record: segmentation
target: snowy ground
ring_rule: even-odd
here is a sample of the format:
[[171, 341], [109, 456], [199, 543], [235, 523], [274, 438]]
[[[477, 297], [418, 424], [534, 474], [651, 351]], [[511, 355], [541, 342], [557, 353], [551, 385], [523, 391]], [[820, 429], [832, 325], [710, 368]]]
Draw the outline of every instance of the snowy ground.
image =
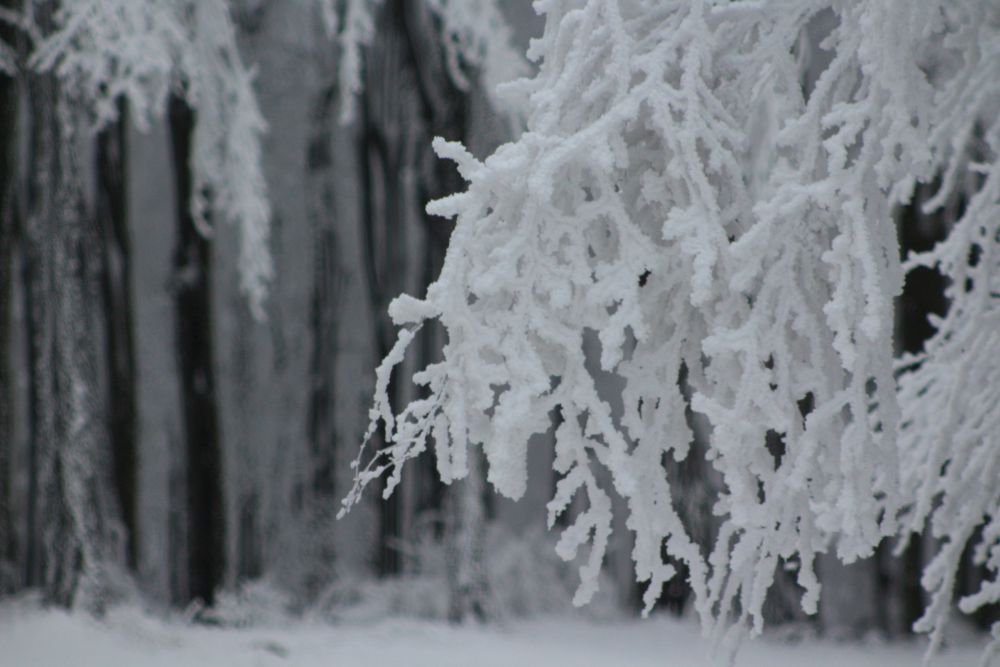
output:
[[[646, 622], [600, 622], [577, 619], [553, 619], [511, 623], [502, 628], [452, 627], [436, 623], [399, 619], [360, 625], [329, 625], [302, 622], [244, 629], [222, 629], [162, 620], [133, 610], [117, 610], [102, 622], [54, 611], [0, 608], [0, 664], [4, 667], [236, 667], [381, 667], [395, 665], [410, 667], [536, 667], [540, 666], [607, 667], [695, 667], [712, 665], [708, 645], [693, 624], [660, 617]], [[792, 644], [768, 637], [745, 644], [737, 660], [738, 667], [869, 667], [914, 667], [921, 664], [923, 644], [888, 645], [875, 643], [853, 644], [811, 640]], [[943, 653], [932, 664], [944, 667], [969, 667], [977, 664], [978, 651], [972, 646]]]

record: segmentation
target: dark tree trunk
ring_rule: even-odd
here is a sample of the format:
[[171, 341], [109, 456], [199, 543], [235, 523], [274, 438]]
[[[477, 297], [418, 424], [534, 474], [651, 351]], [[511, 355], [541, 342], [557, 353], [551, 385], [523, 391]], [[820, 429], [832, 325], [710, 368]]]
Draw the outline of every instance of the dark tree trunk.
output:
[[330, 224], [321, 223], [316, 229], [314, 285], [310, 308], [311, 327], [314, 334], [311, 366], [311, 392], [309, 408], [309, 435], [313, 462], [312, 493], [319, 499], [332, 499], [334, 494], [336, 440], [333, 407], [334, 396], [333, 385], [336, 369], [338, 314], [338, 295], [340, 279], [336, 250], [336, 233]]
[[[0, 596], [20, 588], [21, 578], [17, 572], [17, 531], [14, 525], [12, 459], [14, 444], [13, 419], [14, 385], [11, 365], [11, 330], [12, 262], [17, 239], [17, 228], [14, 202], [18, 171], [17, 147], [18, 113], [18, 80], [0, 73], [0, 164], [4, 165], [0, 175]], [[18, 38], [14, 30], [5, 23], [0, 22], [0, 43], [15, 44]], [[18, 3], [13, 0], [1, 0], [0, 6], [12, 10]]]
[[338, 245], [334, 216], [330, 127], [336, 90], [331, 87], [322, 92], [312, 116], [313, 127], [308, 150], [307, 167], [316, 197], [310, 213], [315, 242], [312, 297], [310, 303], [310, 326], [313, 337], [310, 364], [310, 387], [308, 430], [312, 460], [311, 495], [320, 503], [333, 502], [336, 452], [336, 427], [333, 408], [338, 338], [339, 304], [343, 273], [338, 261]]
[[97, 134], [96, 172], [97, 176], [96, 217], [100, 232], [103, 264], [101, 277], [108, 376], [108, 398], [111, 446], [116, 490], [126, 532], [126, 554], [129, 568], [136, 568], [139, 531], [136, 515], [137, 498], [136, 493], [136, 370], [133, 313], [131, 299], [131, 256], [128, 221], [127, 192], [127, 133], [126, 110], [123, 102], [119, 107], [119, 120]]
[[255, 491], [249, 491], [241, 501], [239, 517], [236, 574], [238, 580], [258, 578], [262, 573], [262, 565], [261, 542], [258, 529], [257, 517], [259, 513], [259, 504], [258, 497]]
[[[367, 275], [375, 325], [376, 353], [384, 359], [396, 336], [386, 311], [390, 301], [403, 292], [422, 296], [439, 271], [451, 229], [447, 221], [430, 218], [423, 209], [429, 200], [461, 190], [462, 182], [453, 166], [436, 159], [430, 148], [432, 138], [466, 139], [467, 92], [456, 89], [447, 70], [438, 26], [424, 3], [390, 0], [381, 13], [375, 40], [366, 53], [365, 72], [366, 87], [360, 104], [363, 222]], [[381, 537], [378, 561], [381, 574], [399, 573], [401, 565], [394, 542], [408, 537], [402, 533], [418, 509], [443, 509], [445, 546], [449, 568], [449, 617], [457, 621], [471, 615], [483, 618], [491, 615], [484, 562], [486, 512], [483, 469], [475, 455], [470, 457], [469, 478], [455, 483], [444, 494], [432, 468], [419, 466], [410, 472], [421, 474], [423, 479], [409, 482], [410, 493], [406, 494], [407, 480], [388, 501], [380, 502]], [[434, 338], [433, 328], [425, 333], [425, 344], [413, 351], [421, 358], [396, 369], [391, 385], [394, 411], [414, 397], [410, 382], [412, 368], [425, 366], [439, 352], [426, 343]], [[380, 434], [375, 446], [384, 446], [384, 434]]]
[[186, 515], [188, 558], [188, 598], [194, 600], [199, 599], [207, 605], [213, 604], [216, 589], [223, 581], [225, 561], [222, 455], [215, 381], [210, 291], [211, 285], [211, 245], [199, 231], [191, 213], [193, 179], [190, 166], [195, 115], [182, 99], [173, 98], [170, 103], [169, 118], [172, 141], [177, 213], [177, 244], [174, 255], [177, 352], [178, 356], [186, 456]]
[[[406, 226], [402, 218], [399, 179], [403, 166], [400, 155], [403, 141], [400, 135], [415, 119], [405, 117], [407, 110], [401, 97], [408, 83], [400, 78], [408, 72], [402, 56], [399, 30], [381, 27], [367, 55], [366, 70], [366, 86], [359, 102], [360, 129], [359, 158], [362, 188], [362, 233], [367, 282], [373, 314], [376, 359], [383, 359], [393, 344], [393, 329], [386, 313], [389, 300], [403, 290], [402, 280], [405, 266]], [[398, 574], [401, 569], [396, 543], [402, 538], [400, 515], [403, 494], [398, 492], [379, 503], [379, 537], [375, 561], [380, 575]], [[398, 408], [399, 373], [394, 371], [391, 386], [394, 411]], [[373, 448], [380, 449], [385, 446], [385, 434], [380, 430], [373, 438]], [[383, 17], [396, 14], [391, 6], [383, 12]]]
[[[28, 79], [29, 120], [29, 142], [27, 203], [23, 273], [27, 337], [28, 342], [29, 408], [28, 494], [26, 511], [27, 538], [24, 580], [28, 587], [43, 585], [46, 553], [43, 544], [43, 519], [46, 515], [42, 506], [43, 467], [52, 456], [55, 445], [54, 420], [55, 395], [52, 376], [54, 339], [52, 307], [55, 235], [61, 226], [52, 219], [55, 215], [53, 200], [58, 182], [63, 176], [58, 169], [57, 139], [54, 135], [59, 125], [56, 113], [55, 82], [52, 77], [35, 77]], [[45, 19], [46, 9], [41, 9], [41, 20]]]
[[[84, 210], [74, 115], [55, 78], [50, 75], [32, 75], [29, 81], [29, 153], [25, 247], [25, 285], [29, 342], [30, 417], [30, 474], [28, 584], [42, 584], [47, 601], [66, 606], [82, 606], [96, 612], [101, 610], [109, 595], [110, 570], [118, 565], [120, 550], [116, 539], [122, 532], [111, 490], [105, 414], [98, 371], [100, 294], [98, 285], [97, 238]], [[35, 20], [44, 34], [51, 30], [55, 2], [36, 5]]]

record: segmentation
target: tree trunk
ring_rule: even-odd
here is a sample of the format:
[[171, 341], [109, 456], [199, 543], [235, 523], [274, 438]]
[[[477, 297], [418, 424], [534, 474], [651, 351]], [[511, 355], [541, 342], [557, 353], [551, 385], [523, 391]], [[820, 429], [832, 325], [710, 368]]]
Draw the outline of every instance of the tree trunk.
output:
[[[396, 13], [391, 5], [382, 14], [382, 25], [367, 53], [366, 84], [359, 105], [361, 127], [359, 148], [362, 182], [362, 237], [364, 241], [364, 261], [373, 316], [376, 359], [383, 359], [393, 345], [393, 327], [385, 311], [391, 299], [404, 290], [407, 265], [408, 230], [404, 216], [407, 202], [402, 201], [400, 178], [406, 166], [402, 159], [402, 150], [415, 121], [411, 112], [412, 102], [404, 94], [413, 87], [405, 78], [409, 72], [402, 54], [400, 32], [392, 20]], [[405, 523], [401, 518], [404, 492], [402, 485], [395, 494], [379, 503], [379, 537], [376, 558], [377, 569], [381, 575], [399, 574], [401, 567], [397, 546]], [[399, 408], [399, 373], [395, 372], [391, 387], [394, 411]], [[385, 446], [385, 437], [381, 430], [373, 438], [373, 448], [380, 449]]]
[[318, 591], [330, 583], [337, 555], [334, 525], [338, 502], [336, 485], [338, 449], [338, 432], [344, 428], [337, 421], [337, 401], [348, 402], [346, 397], [337, 395], [338, 357], [342, 353], [340, 336], [346, 271], [342, 263], [343, 250], [336, 226], [343, 212], [336, 211], [332, 129], [337, 88], [332, 84], [324, 87], [312, 103], [306, 165], [310, 196], [308, 214], [313, 242], [311, 297], [308, 310], [311, 345], [308, 371], [309, 385], [306, 432], [309, 445], [308, 471], [299, 494], [298, 509], [302, 510], [307, 534], [305, 538], [306, 564], [301, 581], [307, 591]]
[[[361, 155], [363, 191], [363, 224], [368, 282], [373, 309], [378, 358], [385, 358], [396, 336], [386, 312], [389, 301], [401, 293], [422, 295], [440, 269], [451, 228], [445, 220], [429, 218], [424, 208], [429, 200], [458, 191], [463, 185], [455, 169], [435, 157], [430, 147], [432, 137], [467, 138], [467, 92], [456, 89], [447, 70], [438, 26], [424, 3], [390, 0], [382, 10], [374, 42], [368, 50], [365, 65], [366, 87], [361, 100]], [[483, 495], [484, 475], [476, 454], [470, 457], [469, 476], [443, 493], [432, 469], [416, 466], [390, 499], [381, 503], [380, 572], [389, 575], [402, 569], [394, 542], [409, 537], [403, 533], [412, 523], [417, 509], [443, 509], [450, 585], [449, 616], [457, 622], [472, 614], [482, 619], [490, 616], [489, 592], [483, 562], [487, 516]], [[439, 353], [425, 345], [422, 354], [412, 355], [392, 380], [394, 411], [415, 397], [411, 374]], [[422, 474], [426, 479], [414, 480], [413, 474]]]
[[445, 528], [446, 562], [449, 591], [449, 603], [448, 616], [451, 622], [458, 623], [470, 618], [487, 620], [497, 615], [492, 607], [487, 575], [484, 562], [486, 513], [483, 498], [484, 491], [483, 454], [477, 450], [469, 454], [469, 473], [466, 478], [453, 482], [448, 489], [445, 502]]
[[313, 127], [308, 150], [307, 169], [316, 196], [311, 206], [310, 215], [315, 241], [312, 295], [309, 315], [312, 334], [312, 348], [310, 362], [310, 392], [308, 418], [308, 430], [312, 459], [311, 495], [320, 503], [333, 502], [336, 452], [336, 426], [334, 422], [334, 386], [338, 338], [339, 302], [343, 276], [338, 261], [338, 246], [334, 215], [330, 126], [335, 92], [332, 87], [322, 92], [312, 116]]
[[136, 369], [133, 313], [131, 299], [131, 255], [128, 224], [127, 189], [127, 133], [126, 110], [123, 102], [119, 107], [119, 119], [97, 135], [97, 174], [96, 219], [100, 230], [103, 266], [101, 278], [108, 377], [108, 397], [111, 447], [116, 491], [126, 531], [126, 551], [128, 565], [134, 570], [137, 564], [138, 535], [136, 484]]
[[169, 116], [173, 153], [177, 214], [177, 244], [174, 257], [175, 277], [176, 333], [186, 454], [186, 520], [188, 555], [188, 597], [212, 606], [217, 587], [223, 582], [225, 560], [224, 517], [222, 478], [222, 457], [216, 390], [210, 295], [211, 277], [211, 245], [198, 230], [191, 212], [193, 180], [190, 165], [195, 118], [192, 110], [179, 98], [171, 98]]
[[[12, 459], [14, 444], [13, 420], [14, 382], [11, 366], [11, 325], [12, 267], [14, 248], [17, 242], [17, 229], [14, 198], [18, 171], [17, 146], [19, 81], [0, 73], [0, 164], [6, 165], [0, 175], [0, 596], [18, 589], [22, 581], [17, 572], [17, 531], [14, 525]], [[0, 42], [13, 45], [17, 41], [13, 28], [0, 21]], [[0, 0], [0, 7], [13, 10], [18, 3], [12, 0]]]
[[[30, 144], [27, 201], [25, 279], [30, 350], [30, 432], [31, 496], [29, 510], [28, 584], [42, 583], [47, 601], [66, 606], [82, 606], [98, 613], [107, 601], [111, 581], [110, 572], [120, 558], [117, 540], [122, 531], [110, 488], [106, 425], [98, 372], [99, 267], [94, 265], [96, 239], [84, 211], [74, 116], [53, 75], [33, 75], [29, 85]], [[37, 8], [36, 20], [43, 33], [51, 30], [55, 3], [45, 3]]]

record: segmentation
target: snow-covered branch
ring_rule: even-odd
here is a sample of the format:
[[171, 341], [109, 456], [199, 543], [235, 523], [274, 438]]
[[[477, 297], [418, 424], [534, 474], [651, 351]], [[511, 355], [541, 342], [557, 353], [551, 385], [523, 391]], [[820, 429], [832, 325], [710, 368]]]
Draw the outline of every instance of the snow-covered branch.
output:
[[261, 141], [267, 125], [259, 109], [253, 89], [253, 71], [243, 65], [237, 46], [236, 32], [226, 0], [196, 0], [188, 8], [191, 43], [190, 56], [181, 62], [185, 98], [196, 111], [192, 163], [195, 180], [193, 208], [195, 219], [205, 224], [209, 213], [215, 212], [240, 228], [239, 272], [242, 288], [256, 317], [263, 318], [263, 304], [273, 269], [268, 243], [271, 213], [263, 171]]
[[[900, 399], [903, 409], [901, 440], [905, 494], [912, 504], [906, 517], [908, 529], [920, 533], [928, 520], [932, 535], [943, 541], [936, 555], [925, 570], [923, 582], [932, 599], [917, 628], [932, 633], [933, 645], [939, 644], [954, 594], [957, 572], [967, 544], [974, 540], [974, 562], [985, 567], [992, 577], [977, 592], [962, 599], [959, 606], [966, 614], [1000, 600], [1000, 418], [1000, 260], [1000, 82], [1000, 11], [986, 3], [962, 2], [949, 7], [945, 15], [954, 28], [943, 46], [957, 57], [938, 74], [943, 81], [934, 106], [935, 126], [931, 143], [942, 175], [938, 192], [925, 207], [932, 212], [956, 197], [965, 198], [964, 210], [946, 239], [931, 251], [911, 258], [908, 265], [936, 267], [950, 281], [946, 293], [950, 303], [946, 316], [934, 320], [937, 331], [921, 355], [901, 359]], [[983, 664], [1000, 648], [1000, 625], [993, 626], [994, 641]]]
[[[357, 480], [349, 505], [366, 482], [388, 469], [397, 481], [401, 465], [433, 442], [443, 480], [463, 477], [468, 446], [484, 448], [490, 483], [514, 499], [525, 491], [527, 440], [557, 419], [555, 468], [562, 475], [549, 514], [555, 517], [579, 491], [590, 503], [563, 536], [559, 553], [568, 559], [589, 542], [578, 602], [591, 596], [610, 527], [609, 493], [627, 500], [637, 580], [648, 581], [647, 609], [675, 572], [665, 555], [686, 564], [704, 625], [724, 633], [734, 622], [760, 632], [764, 599], [779, 564], [797, 566], [805, 611], [815, 613], [820, 589], [812, 564], [818, 553], [834, 550], [844, 562], [869, 555], [883, 537], [897, 533], [901, 512], [915, 528], [931, 515], [935, 532], [949, 541], [924, 581], [937, 596], [922, 627], [939, 627], [963, 545], [998, 508], [996, 426], [997, 288], [997, 15], [990, 3], [841, 0], [746, 2], [603, 0], [543, 0], [546, 28], [528, 54], [542, 63], [536, 76], [506, 86], [527, 102], [527, 132], [480, 163], [459, 145], [437, 141], [438, 155], [456, 161], [469, 189], [431, 204], [429, 211], [458, 219], [444, 269], [423, 300], [401, 298], [390, 312], [404, 334], [381, 369], [371, 428], [383, 423], [389, 444]], [[926, 355], [910, 362], [898, 393], [893, 358], [893, 301], [904, 281], [892, 209], [940, 172], [946, 197], [970, 168], [982, 178], [950, 240], [920, 261], [939, 266], [952, 278], [952, 305]], [[689, 405], [711, 424], [707, 456], [724, 481], [715, 509], [723, 523], [707, 557], [682, 523], [663, 463], [688, 457], [693, 437], [684, 415]], [[401, 360], [412, 329], [436, 318], [449, 332], [443, 360], [415, 377], [430, 394], [393, 415], [386, 392], [389, 371]], [[582, 346], [589, 331], [600, 338], [600, 367], [626, 381], [621, 415], [600, 398]], [[978, 557], [996, 572], [1000, 528], [987, 521]], [[962, 604], [968, 610], [998, 597], [991, 584]], [[986, 152], [970, 167], [967, 146], [981, 130]], [[612, 488], [602, 488], [596, 468], [609, 471]], [[680, 378], [694, 391], [688, 402]]]

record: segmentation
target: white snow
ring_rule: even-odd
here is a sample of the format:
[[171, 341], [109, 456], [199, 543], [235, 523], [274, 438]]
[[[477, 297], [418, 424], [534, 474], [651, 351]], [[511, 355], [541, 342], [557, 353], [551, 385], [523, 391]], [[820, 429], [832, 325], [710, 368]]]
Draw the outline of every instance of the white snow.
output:
[[[372, 623], [331, 625], [312, 621], [291, 621], [270, 626], [239, 629], [189, 625], [177, 620], [164, 620], [129, 607], [114, 610], [102, 621], [60, 611], [8, 606], [0, 608], [0, 665], [7, 667], [104, 667], [111, 665], [134, 667], [228, 667], [302, 667], [429, 666], [525, 667], [567, 665], [578, 667], [618, 666], [696, 667], [712, 665], [709, 642], [701, 638], [697, 624], [665, 617], [642, 621], [598, 621], [579, 618], [555, 618], [507, 623], [501, 627], [456, 626], [406, 619], [388, 619]], [[768, 636], [746, 643], [737, 658], [736, 667], [774, 667], [806, 665], [813, 667], [912, 667], [921, 663], [925, 642], [891, 644], [875, 642], [841, 643], [813, 638], [795, 643]], [[941, 653], [932, 664], [939, 667], [976, 665], [980, 653], [974, 645]]]

